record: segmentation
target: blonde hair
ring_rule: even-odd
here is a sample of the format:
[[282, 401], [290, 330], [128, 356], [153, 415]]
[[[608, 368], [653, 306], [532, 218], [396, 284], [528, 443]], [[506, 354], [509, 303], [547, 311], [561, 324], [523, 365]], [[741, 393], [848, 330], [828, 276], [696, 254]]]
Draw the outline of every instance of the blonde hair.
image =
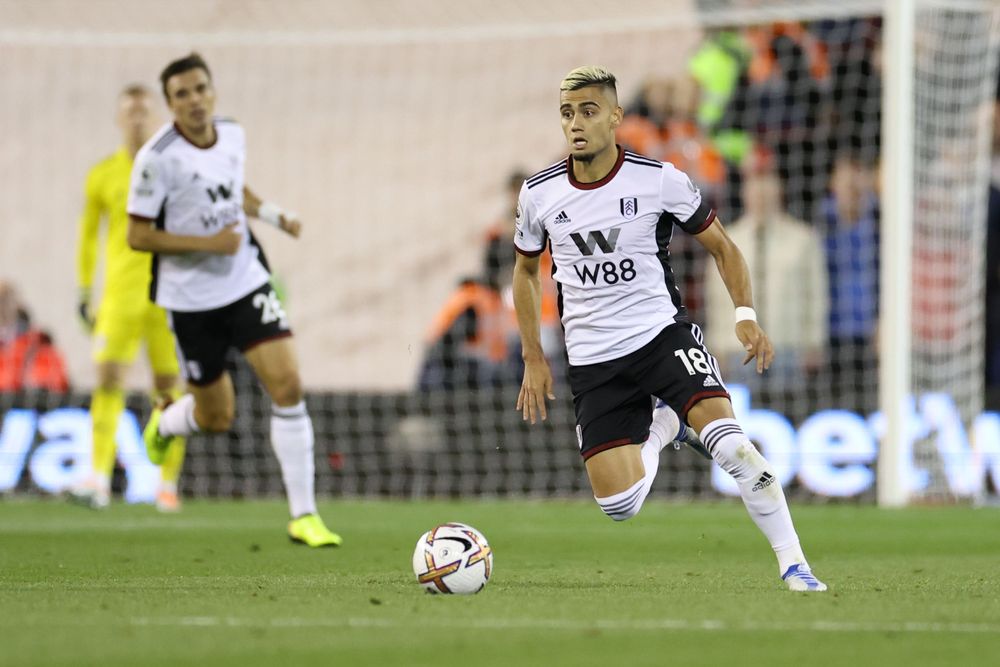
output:
[[616, 76], [603, 67], [591, 65], [576, 68], [569, 72], [560, 84], [560, 91], [574, 91], [589, 86], [597, 85], [610, 89], [617, 97]]
[[130, 83], [123, 88], [120, 92], [120, 97], [126, 97], [151, 96], [152, 92], [150, 88], [141, 83]]

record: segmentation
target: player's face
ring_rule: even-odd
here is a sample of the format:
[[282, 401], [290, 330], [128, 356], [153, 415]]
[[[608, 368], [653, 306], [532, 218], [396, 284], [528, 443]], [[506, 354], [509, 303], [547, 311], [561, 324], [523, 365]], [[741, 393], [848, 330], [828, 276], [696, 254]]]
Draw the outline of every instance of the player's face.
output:
[[178, 125], [194, 134], [202, 133], [209, 124], [213, 115], [215, 104], [215, 91], [208, 73], [203, 69], [195, 68], [170, 77], [166, 82], [167, 102]]
[[126, 140], [141, 145], [151, 136], [157, 123], [156, 115], [153, 110], [151, 96], [147, 94], [125, 94], [120, 97], [117, 119], [119, 127], [125, 136]]
[[623, 111], [618, 105], [613, 93], [605, 87], [594, 85], [571, 91], [560, 91], [560, 111], [562, 127], [574, 160], [589, 162], [603, 152], [615, 147], [615, 131], [622, 121]]

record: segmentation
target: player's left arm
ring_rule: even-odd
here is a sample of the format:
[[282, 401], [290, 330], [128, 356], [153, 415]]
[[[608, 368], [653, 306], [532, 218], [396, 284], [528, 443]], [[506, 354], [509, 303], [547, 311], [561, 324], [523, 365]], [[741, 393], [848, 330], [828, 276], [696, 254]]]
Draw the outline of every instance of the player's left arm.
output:
[[[735, 307], [753, 308], [753, 304], [750, 274], [742, 253], [726, 232], [717, 218], [703, 231], [694, 236], [703, 245], [714, 258], [721, 277], [729, 293]], [[753, 319], [742, 319], [736, 323], [736, 334], [746, 350], [745, 364], [756, 358], [757, 373], [761, 373], [769, 367], [774, 355], [773, 347], [768, 337], [761, 327]]]
[[243, 209], [246, 215], [260, 220], [278, 228], [295, 238], [300, 236], [302, 225], [296, 214], [285, 211], [275, 204], [263, 200], [247, 187], [243, 187]]

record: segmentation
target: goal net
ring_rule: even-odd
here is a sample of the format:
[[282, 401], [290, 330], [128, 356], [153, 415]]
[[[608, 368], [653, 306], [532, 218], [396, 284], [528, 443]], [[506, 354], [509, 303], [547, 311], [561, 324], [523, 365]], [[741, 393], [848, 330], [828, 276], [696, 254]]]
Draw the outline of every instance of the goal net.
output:
[[[523, 178], [565, 154], [556, 109], [558, 82], [573, 66], [600, 62], [618, 75], [626, 117], [617, 140], [637, 152], [675, 164], [692, 176], [740, 246], [751, 270], [759, 319], [777, 347], [775, 366], [762, 377], [743, 366], [730, 301], [712, 263], [696, 240], [676, 230], [670, 249], [677, 285], [724, 371], [739, 420], [777, 469], [789, 494], [806, 498], [873, 498], [880, 434], [878, 364], [888, 354], [908, 356], [912, 370], [912, 431], [905, 443], [908, 487], [916, 500], [995, 496], [1000, 478], [1000, 418], [983, 406], [984, 254], [992, 120], [1000, 55], [1000, 9], [988, 1], [917, 2], [914, 44], [914, 191], [911, 250], [884, 246], [885, 225], [906, 224], [880, 215], [884, 77], [882, 0], [641, 0], [611, 14], [598, 2], [499, 3], [360, 3], [268, 2], [90, 3], [57, 1], [0, 4], [0, 85], [6, 92], [0, 118], [9, 131], [0, 162], [11, 186], [1, 201], [0, 278], [14, 280], [35, 321], [51, 331], [67, 358], [75, 392], [69, 395], [0, 394], [0, 490], [59, 489], [88, 465], [87, 390], [95, 381], [87, 340], [74, 323], [73, 227], [88, 166], [114, 149], [113, 102], [122, 86], [138, 80], [158, 90], [157, 74], [168, 61], [197, 49], [212, 67], [220, 113], [236, 117], [248, 131], [248, 183], [301, 216], [307, 226], [300, 242], [257, 228], [291, 319], [317, 438], [317, 490], [328, 495], [467, 496], [565, 496], [589, 492], [579, 456], [553, 285], [545, 284], [542, 333], [558, 384], [547, 423], [529, 428], [514, 408], [522, 370], [510, 295], [513, 193]], [[269, 404], [243, 362], [233, 357], [238, 400], [236, 427], [230, 435], [192, 438], [180, 489], [190, 496], [246, 497], [281, 494], [281, 480], [268, 441]], [[913, 335], [910, 349], [878, 349], [880, 295], [896, 287], [879, 279], [881, 259], [894, 252], [910, 252]], [[735, 492], [731, 480], [689, 451], [667, 449], [654, 492], [663, 497], [714, 498]], [[146, 499], [152, 474], [137, 442], [149, 372], [140, 365], [128, 378], [135, 393], [119, 433], [121, 469], [132, 499]]]

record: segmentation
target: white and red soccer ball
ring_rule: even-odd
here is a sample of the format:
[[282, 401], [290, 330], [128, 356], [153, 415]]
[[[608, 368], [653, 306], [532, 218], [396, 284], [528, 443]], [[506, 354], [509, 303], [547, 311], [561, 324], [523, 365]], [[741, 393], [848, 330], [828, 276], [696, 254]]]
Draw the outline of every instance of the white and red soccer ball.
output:
[[422, 535], [416, 545], [412, 560], [413, 570], [419, 584], [430, 593], [455, 594], [473, 594], [479, 592], [488, 582], [493, 570], [493, 555], [492, 550], [483, 534], [471, 526], [460, 523], [447, 523], [438, 526]]

